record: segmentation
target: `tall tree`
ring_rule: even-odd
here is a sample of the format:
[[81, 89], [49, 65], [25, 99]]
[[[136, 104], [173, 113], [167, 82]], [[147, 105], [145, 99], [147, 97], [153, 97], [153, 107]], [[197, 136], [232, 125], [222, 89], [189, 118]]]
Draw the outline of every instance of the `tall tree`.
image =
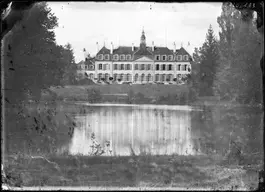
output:
[[259, 38], [253, 22], [246, 23], [241, 21], [241, 13], [233, 7], [232, 3], [223, 3], [221, 16], [217, 20], [221, 30], [219, 34], [220, 38], [219, 47], [220, 54], [218, 71], [215, 82], [215, 88], [216, 94], [220, 96], [222, 99], [231, 100], [243, 103], [257, 102], [261, 102], [261, 84], [260, 77], [261, 73], [259, 69], [258, 63], [260, 52]]
[[213, 84], [216, 72], [217, 63], [219, 56], [218, 50], [217, 41], [214, 35], [214, 32], [211, 25], [210, 26], [206, 35], [206, 39], [203, 45], [200, 49], [199, 54], [200, 52], [200, 90], [199, 95], [202, 96], [212, 96], [213, 94]]
[[74, 56], [72, 46], [70, 43], [67, 43], [63, 48], [63, 57], [62, 57], [64, 65], [65, 65], [64, 70], [64, 74], [62, 80], [62, 84], [75, 84], [76, 80], [76, 65]]
[[4, 41], [7, 54], [5, 58], [5, 81], [6, 97], [13, 103], [18, 103], [21, 101], [26, 99], [28, 95], [37, 100], [40, 98], [41, 90], [47, 88], [52, 85], [57, 85], [60, 83], [61, 75], [63, 75], [61, 57], [61, 52], [59, 48], [55, 43], [55, 35], [53, 30], [57, 25], [57, 18], [51, 13], [51, 9], [47, 7], [45, 2], [35, 4], [29, 11], [25, 11], [23, 19], [13, 28], [10, 35]]

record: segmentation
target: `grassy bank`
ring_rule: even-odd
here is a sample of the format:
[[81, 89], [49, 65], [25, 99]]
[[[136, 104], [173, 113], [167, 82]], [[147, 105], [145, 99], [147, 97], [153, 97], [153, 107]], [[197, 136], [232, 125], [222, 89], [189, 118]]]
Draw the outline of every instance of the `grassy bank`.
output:
[[[103, 103], [106, 102], [110, 103], [143, 104], [157, 104], [180, 105], [189, 103], [195, 99], [195, 94], [191, 92], [190, 86], [186, 85], [158, 85], [100, 85], [78, 86], [68, 86], [56, 88], [51, 88], [52, 92], [56, 94], [58, 99], [62, 100], [75, 101], [83, 101]], [[95, 94], [93, 96], [92, 93], [94, 90]]]
[[106, 187], [110, 186], [115, 187], [203, 187], [215, 189], [229, 189], [242, 188], [253, 189], [257, 188], [258, 176], [257, 170], [260, 168], [249, 168], [242, 166], [222, 165], [219, 156], [141, 156], [119, 157], [100, 157], [70, 156], [47, 156], [46, 159], [21, 156], [19, 157], [6, 157], [5, 162], [5, 171], [9, 184], [17, 186], [91, 186]]

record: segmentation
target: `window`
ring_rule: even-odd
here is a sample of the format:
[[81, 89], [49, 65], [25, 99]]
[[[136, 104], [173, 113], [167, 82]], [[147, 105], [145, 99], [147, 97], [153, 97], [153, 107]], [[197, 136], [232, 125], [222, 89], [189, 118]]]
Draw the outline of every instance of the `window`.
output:
[[185, 65], [182, 65], [182, 71], [186, 70], [185, 69]]
[[139, 75], [137, 74], [135, 74], [134, 79], [134, 81], [138, 81], [139, 79]]
[[160, 60], [160, 56], [158, 55], [156, 55], [156, 60]]
[[177, 57], [177, 61], [181, 61], [182, 59], [182, 55], [178, 55]]
[[98, 59], [101, 60], [103, 59], [103, 55], [101, 53], [99, 56], [98, 54]]
[[145, 64], [142, 64], [141, 66], [141, 70], [145, 70]]
[[120, 60], [125, 60], [125, 55], [121, 55], [120, 58]]
[[126, 60], [131, 60], [131, 55], [127, 55], [126, 58]]
[[117, 64], [114, 64], [114, 70], [117, 70], [118, 68]]
[[184, 65], [184, 71], [187, 71], [187, 65]]
[[121, 64], [121, 66], [120, 70], [124, 70], [124, 64]]
[[159, 74], [156, 74], [155, 77], [155, 81], [159, 81]]
[[185, 61], [188, 61], [189, 58], [188, 55], [185, 55], [184, 58]]
[[168, 70], [171, 71], [172, 70], [172, 66], [171, 63], [168, 67]]
[[166, 81], [170, 81], [170, 74], [167, 74], [166, 77]]
[[159, 68], [159, 64], [156, 64], [156, 69], [158, 72]]
[[127, 70], [131, 70], [131, 65], [129, 64], [127, 64]]
[[113, 57], [114, 60], [118, 60], [118, 55], [116, 53]]
[[109, 60], [109, 55], [107, 54], [108, 55], [104, 55], [104, 59], [107, 60]]
[[166, 55], [163, 55], [162, 58], [163, 61], [167, 60], [166, 59]]
[[103, 64], [103, 70], [106, 70], [106, 64]]
[[101, 80], [102, 76], [102, 74], [100, 72], [98, 75], [98, 80]]
[[162, 81], [165, 81], [166, 79], [166, 75], [164, 73], [162, 76]]
[[131, 76], [132, 75], [128, 74], [126, 76], [126, 81], [131, 81]]
[[135, 64], [134, 66], [134, 70], [138, 70], [138, 64]]
[[120, 78], [123, 82], [125, 77], [124, 75], [125, 74], [120, 74]]
[[179, 63], [178, 67], [178, 71], [182, 70], [181, 69], [181, 65]]
[[102, 70], [102, 64], [99, 64], [99, 68], [97, 69]]
[[166, 70], [166, 65], [164, 64], [163, 63], [162, 68], [163, 71]]
[[141, 81], [144, 81], [145, 77], [145, 74], [142, 74], [141, 77]]
[[92, 73], [90, 73], [89, 76], [90, 79], [94, 79], [94, 74]]
[[117, 79], [117, 74], [114, 74], [114, 81], [118, 80]]
[[169, 81], [172, 81], [173, 79], [173, 75], [171, 74], [169, 74]]
[[151, 64], [148, 64], [147, 66], [147, 70], [151, 70]]
[[169, 61], [172, 61], [173, 60], [173, 56], [171, 55], [168, 56]]
[[85, 65], [85, 69], [87, 69], [89, 67]]
[[105, 81], [109, 81], [109, 74], [107, 72], [105, 75]]
[[148, 82], [152, 81], [152, 77], [151, 74], [148, 74], [147, 79]]

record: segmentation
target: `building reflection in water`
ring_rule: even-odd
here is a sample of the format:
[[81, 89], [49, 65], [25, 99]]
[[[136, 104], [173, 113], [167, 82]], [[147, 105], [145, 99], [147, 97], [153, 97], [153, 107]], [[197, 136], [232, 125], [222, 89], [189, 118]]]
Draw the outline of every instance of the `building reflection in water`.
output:
[[[110, 147], [112, 151], [111, 155], [122, 156], [128, 156], [132, 154], [132, 150], [137, 155], [143, 154], [160, 155], [170, 155], [174, 154], [185, 155], [191, 155], [195, 154], [191, 137], [191, 124], [190, 109], [184, 110], [160, 109], [144, 107], [144, 108], [132, 106], [119, 107], [115, 106], [113, 107], [109, 106], [105, 107], [97, 106], [99, 107], [93, 106], [94, 110], [86, 115], [76, 115], [75, 118], [78, 126], [75, 129], [69, 148], [69, 153], [73, 155], [78, 154], [86, 155], [90, 154], [92, 142], [91, 137], [91, 133], [94, 133], [97, 141], [103, 146], [106, 141], [110, 141]], [[110, 155], [109, 153], [104, 155]]]

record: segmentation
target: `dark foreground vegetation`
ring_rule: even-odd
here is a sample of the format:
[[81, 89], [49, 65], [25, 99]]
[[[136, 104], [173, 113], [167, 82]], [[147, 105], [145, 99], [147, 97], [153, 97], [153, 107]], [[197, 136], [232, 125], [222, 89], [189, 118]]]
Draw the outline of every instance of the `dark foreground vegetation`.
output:
[[7, 157], [5, 169], [6, 177], [6, 182], [12, 186], [58, 186], [62, 187], [67, 186], [83, 186], [114, 187], [177, 187], [190, 188], [203, 187], [213, 189], [243, 189], [253, 190], [258, 188], [258, 171], [260, 167], [254, 166], [225, 164], [220, 161], [221, 157], [215, 156], [150, 156], [112, 157], [96, 157], [74, 156], [49, 156], [45, 159], [37, 156], [33, 157], [23, 155], [14, 157]]

